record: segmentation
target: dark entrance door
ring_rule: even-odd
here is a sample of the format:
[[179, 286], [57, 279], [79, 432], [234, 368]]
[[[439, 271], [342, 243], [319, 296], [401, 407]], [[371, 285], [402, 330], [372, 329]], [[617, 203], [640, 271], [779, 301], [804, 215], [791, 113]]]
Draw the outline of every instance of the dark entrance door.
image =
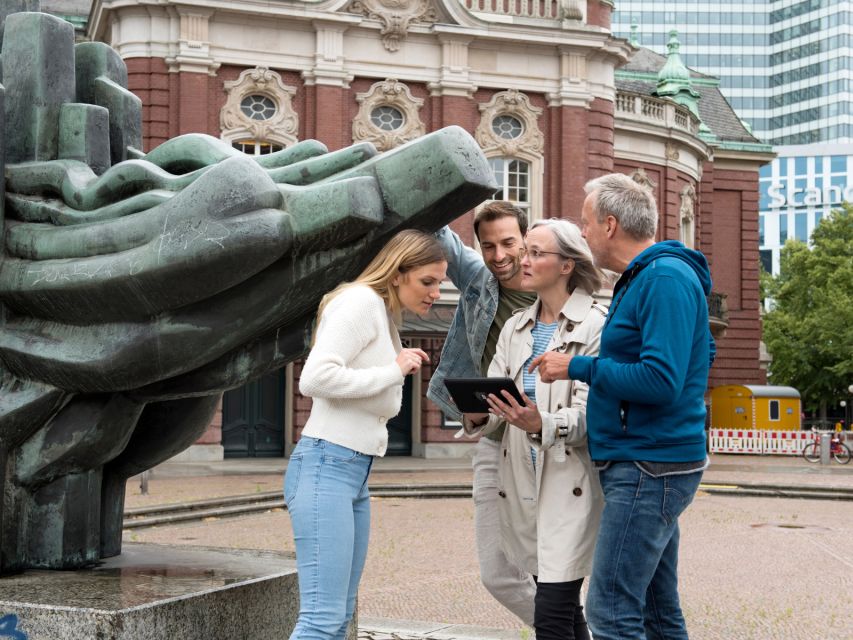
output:
[[225, 393], [223, 399], [223, 414], [222, 441], [225, 458], [252, 457], [284, 457], [284, 369], [279, 369], [241, 387]]
[[412, 396], [413, 376], [406, 376], [403, 391], [403, 399], [400, 413], [392, 419], [388, 421], [387, 426], [389, 434], [389, 440], [386, 455], [409, 456], [412, 451], [412, 438], [411, 434], [412, 414]]

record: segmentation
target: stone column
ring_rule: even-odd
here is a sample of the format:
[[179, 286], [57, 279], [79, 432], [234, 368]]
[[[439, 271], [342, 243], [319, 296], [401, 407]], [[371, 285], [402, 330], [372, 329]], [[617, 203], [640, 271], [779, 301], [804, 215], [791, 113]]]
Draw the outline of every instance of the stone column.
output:
[[316, 31], [314, 68], [303, 73], [307, 96], [306, 107], [314, 106], [306, 115], [306, 136], [310, 130], [313, 137], [327, 145], [330, 151], [339, 149], [350, 144], [351, 124], [348, 119], [346, 98], [349, 94], [348, 90], [353, 77], [345, 67], [345, 59], [343, 53], [343, 34], [350, 25], [350, 21], [341, 22], [337, 21], [314, 20], [313, 25]]
[[[470, 35], [454, 33], [438, 33], [442, 48], [442, 58], [439, 81], [427, 84], [432, 102], [432, 117], [431, 128], [436, 129], [446, 126], [455, 125], [462, 126], [472, 132], [476, 129], [477, 117], [476, 106], [472, 100], [477, 88], [469, 78], [468, 46], [472, 39]], [[451, 225], [454, 229], [463, 230], [466, 238], [470, 232], [472, 215], [467, 215]], [[437, 25], [436, 30], [442, 29]]]
[[178, 54], [166, 60], [170, 71], [178, 77], [172, 84], [171, 94], [177, 113], [177, 130], [170, 135], [190, 133], [206, 133], [218, 136], [218, 131], [211, 131], [210, 122], [215, 119], [210, 111], [208, 96], [210, 77], [215, 76], [220, 64], [210, 56], [209, 33], [209, 21], [215, 10], [199, 7], [177, 7], [179, 18]]

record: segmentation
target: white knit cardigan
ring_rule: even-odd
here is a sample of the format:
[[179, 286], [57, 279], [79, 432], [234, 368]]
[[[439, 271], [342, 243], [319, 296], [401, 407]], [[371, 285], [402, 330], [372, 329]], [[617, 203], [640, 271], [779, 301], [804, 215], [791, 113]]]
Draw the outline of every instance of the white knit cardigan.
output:
[[313, 405], [302, 435], [323, 439], [368, 455], [383, 456], [387, 448], [388, 436], [386, 422], [400, 411], [404, 378], [396, 361], [401, 345], [397, 329], [381, 297], [372, 289], [363, 285], [355, 285], [345, 289], [330, 301], [320, 318], [315, 341], [302, 371], [299, 383], [300, 393], [313, 399]]

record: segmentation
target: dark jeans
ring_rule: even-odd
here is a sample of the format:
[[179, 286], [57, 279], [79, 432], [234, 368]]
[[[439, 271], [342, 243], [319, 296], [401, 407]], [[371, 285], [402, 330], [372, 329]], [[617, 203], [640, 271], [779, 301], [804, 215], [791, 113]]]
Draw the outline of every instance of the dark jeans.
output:
[[534, 624], [537, 640], [590, 640], [587, 624], [583, 612], [583, 607], [580, 602], [580, 590], [583, 582], [582, 578], [574, 581], [561, 583], [547, 583], [537, 582], [537, 589], [535, 597]]
[[591, 630], [597, 640], [687, 640], [688, 636], [678, 597], [677, 566], [679, 539], [678, 518], [694, 497], [702, 475], [701, 471], [677, 475], [655, 477], [641, 470], [632, 462], [615, 462], [599, 472], [605, 504], [597, 540], [587, 602], [587, 613]]

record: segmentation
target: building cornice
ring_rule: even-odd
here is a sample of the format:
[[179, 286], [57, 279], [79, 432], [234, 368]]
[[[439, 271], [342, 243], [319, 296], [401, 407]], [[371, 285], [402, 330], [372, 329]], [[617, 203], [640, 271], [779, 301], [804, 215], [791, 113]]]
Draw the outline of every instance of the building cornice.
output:
[[714, 154], [715, 164], [717, 168], [737, 170], [749, 166], [752, 170], [769, 163], [777, 157], [768, 145], [726, 143], [723, 145], [714, 147]]

